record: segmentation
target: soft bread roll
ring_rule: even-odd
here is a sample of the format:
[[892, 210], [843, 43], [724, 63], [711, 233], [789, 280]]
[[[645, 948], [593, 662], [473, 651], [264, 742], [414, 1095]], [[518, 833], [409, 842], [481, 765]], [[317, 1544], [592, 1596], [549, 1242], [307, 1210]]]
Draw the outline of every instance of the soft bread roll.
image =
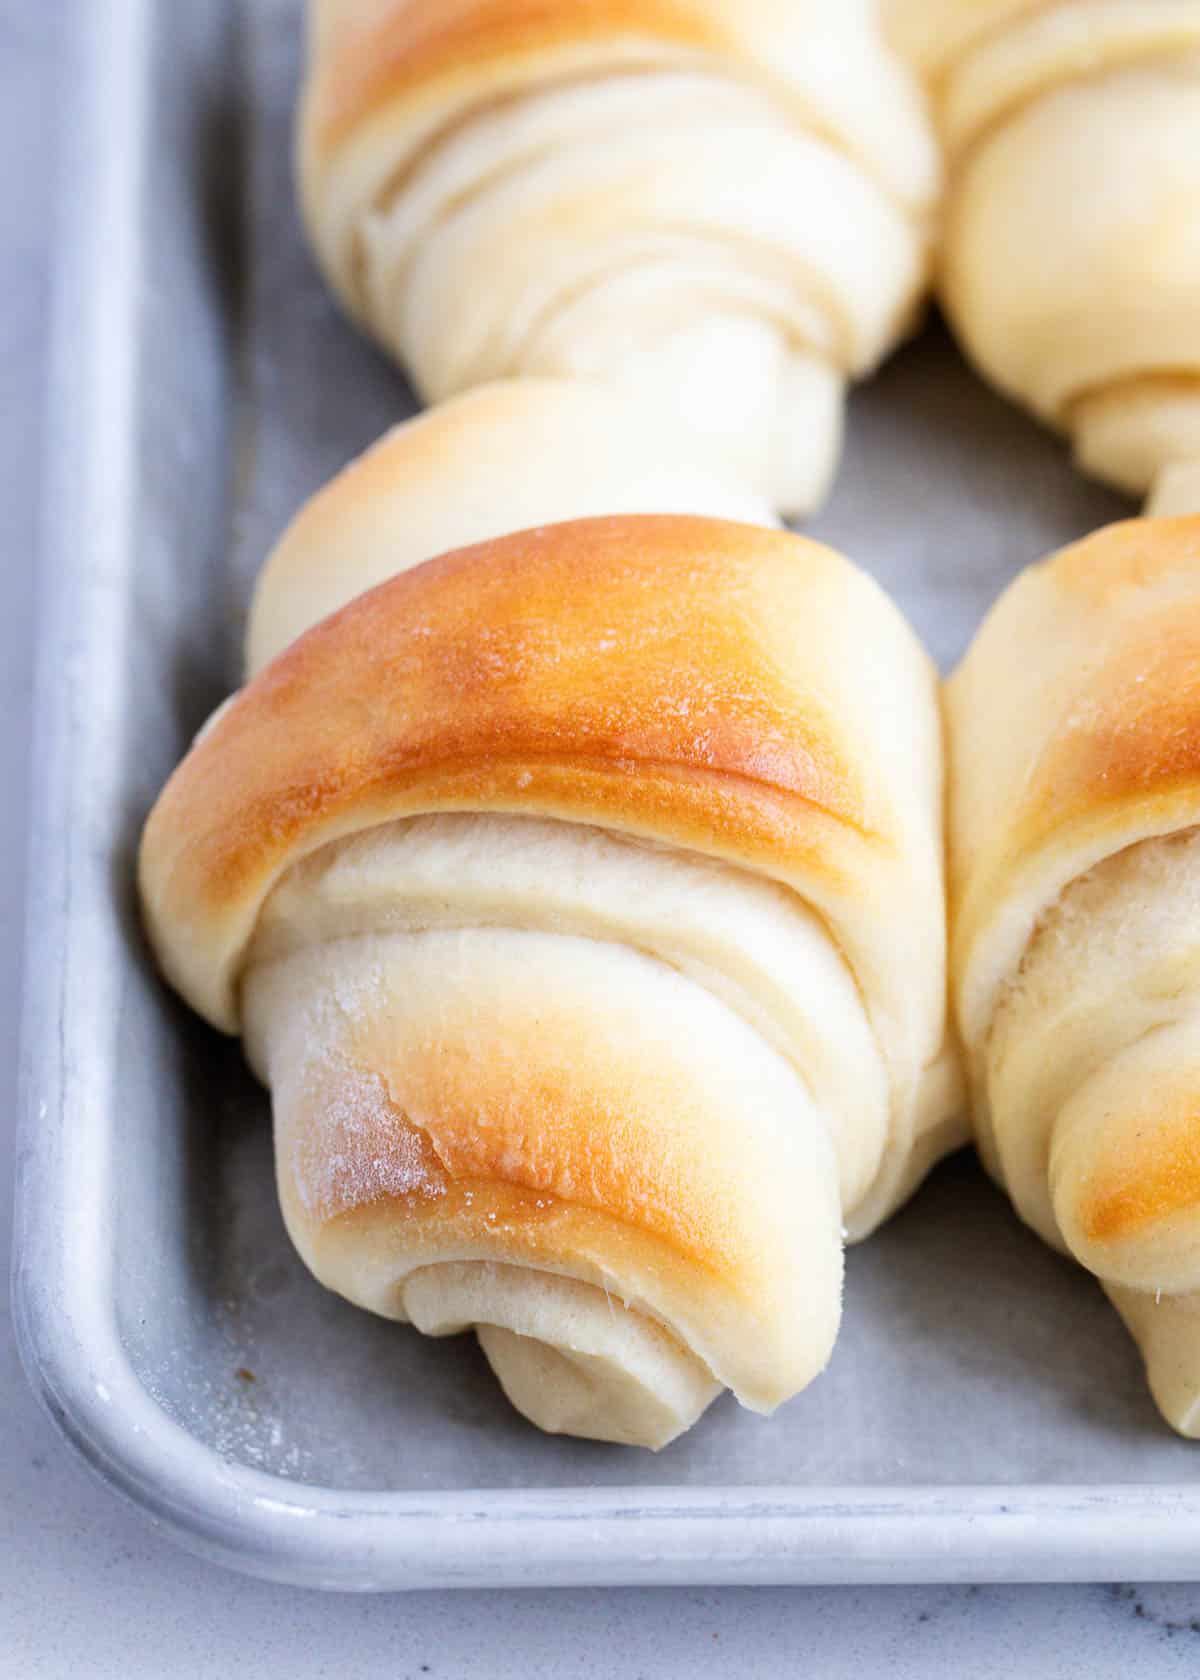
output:
[[[830, 550], [785, 533], [716, 519], [627, 516], [553, 524], [431, 559], [362, 595], [336, 519], [325, 526], [348, 605], [296, 639], [211, 721], [165, 789], [146, 826], [139, 868], [147, 925], [166, 974], [215, 1026], [244, 1033], [249, 1058], [272, 1088], [281, 1204], [298, 1249], [320, 1280], [362, 1305], [440, 1335], [473, 1325], [511, 1400], [545, 1428], [659, 1447], [689, 1425], [723, 1386], [765, 1412], [804, 1386], [826, 1363], [839, 1322], [842, 1234], [865, 1235], [959, 1135], [952, 1062], [945, 1052], [939, 721], [933, 670], [909, 628], [876, 586]], [[369, 455], [338, 488], [347, 508], [360, 496], [365, 576], [376, 576], [376, 544], [405, 546], [404, 464]]]
[[664, 437], [659, 419], [627, 394], [594, 382], [525, 379], [479, 387], [399, 425], [312, 498], [296, 517], [261, 571], [249, 617], [246, 668], [252, 676], [303, 631], [363, 591], [439, 553], [533, 526], [579, 517], [631, 513], [692, 513], [763, 525], [774, 524], [770, 508], [727, 477], [695, 437]]
[[1144, 494], [1172, 462], [1200, 462], [1200, 3], [1187, 0], [892, 0], [893, 35], [927, 74], [947, 155], [949, 180], [941, 279], [942, 299], [969, 354], [996, 385], [1070, 436], [1082, 467], [1134, 494]]
[[1195, 462], [1178, 462], [1160, 474], [1146, 510], [1149, 516], [1179, 516], [1190, 513], [1200, 513], [1200, 455]]
[[952, 972], [959, 1023], [967, 1052], [977, 1134], [983, 1158], [1022, 1216], [1049, 1242], [1072, 1253], [1104, 1283], [1140, 1343], [1156, 1397], [1168, 1420], [1187, 1433], [1200, 1432], [1200, 829], [1200, 517], [1133, 521], [1109, 528], [1023, 574], [993, 609], [948, 688], [951, 749]]
[[871, 369], [909, 326], [927, 281], [928, 224], [938, 191], [937, 154], [914, 81], [883, 41], [869, 0], [535, 0], [320, 0], [311, 7], [309, 70], [299, 119], [298, 160], [304, 215], [321, 263], [347, 309], [407, 366], [431, 403], [476, 384], [519, 374], [613, 379], [659, 411], [660, 427], [706, 428], [730, 473], [775, 508], [798, 514], [821, 500], [837, 459], [845, 381]]

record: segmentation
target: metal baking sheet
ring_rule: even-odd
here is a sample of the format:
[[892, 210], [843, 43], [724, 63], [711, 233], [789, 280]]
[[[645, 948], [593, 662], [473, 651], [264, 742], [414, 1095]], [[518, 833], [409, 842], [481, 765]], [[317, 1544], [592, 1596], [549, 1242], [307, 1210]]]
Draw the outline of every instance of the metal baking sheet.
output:
[[[829, 1373], [769, 1422], [720, 1402], [692, 1433], [659, 1456], [539, 1436], [507, 1408], [470, 1337], [439, 1343], [369, 1317], [319, 1289], [289, 1249], [275, 1202], [267, 1103], [231, 1046], [200, 1027], [156, 981], [139, 933], [131, 880], [143, 814], [195, 728], [232, 683], [248, 583], [287, 516], [335, 468], [412, 404], [400, 377], [340, 320], [301, 247], [289, 176], [289, 116], [298, 66], [298, 0], [163, 6], [151, 0], [83, 0], [73, 44], [51, 402], [15, 1303], [29, 1374], [66, 1434], [101, 1473], [188, 1545], [233, 1565], [280, 1579], [344, 1588], [640, 1582], [715, 1583], [1197, 1578], [1200, 1574], [1200, 1457], [1158, 1421], [1132, 1345], [1094, 1283], [1025, 1232], [965, 1155], [945, 1166], [884, 1233], [849, 1256], [845, 1325]], [[935, 325], [854, 400], [841, 485], [815, 529], [850, 552], [892, 589], [944, 664], [954, 660], [991, 597], [1024, 562], [1127, 509], [1076, 474], [1058, 445], [978, 385]]]

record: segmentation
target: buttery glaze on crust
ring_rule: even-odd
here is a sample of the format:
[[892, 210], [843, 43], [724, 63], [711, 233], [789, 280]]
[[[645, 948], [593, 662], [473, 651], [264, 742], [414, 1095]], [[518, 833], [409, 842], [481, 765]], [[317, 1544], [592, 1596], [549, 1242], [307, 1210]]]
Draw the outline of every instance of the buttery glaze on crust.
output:
[[[472, 1327], [509, 1398], [542, 1428], [659, 1447], [691, 1425], [722, 1387], [767, 1412], [808, 1384], [826, 1364], [838, 1328], [844, 1242], [875, 1227], [960, 1135], [946, 1036], [940, 734], [934, 671], [909, 628], [878, 588], [837, 554], [781, 531], [712, 517], [619, 515], [546, 524], [413, 563], [452, 527], [498, 521], [515, 501], [502, 450], [464, 484], [452, 515], [409, 481], [431, 438], [405, 431], [348, 473], [282, 541], [271, 576], [292, 582], [259, 607], [255, 647], [285, 647], [209, 724], [163, 793], [145, 828], [140, 872], [147, 921], [168, 977], [215, 1024], [242, 1032], [249, 1063], [271, 1088], [279, 1198], [295, 1247], [319, 1280], [357, 1304], [439, 1336]], [[636, 445], [605, 461], [618, 505], [644, 493]], [[683, 494], [677, 465], [654, 494]], [[396, 576], [361, 594], [395, 556]], [[322, 619], [318, 599], [349, 602]]]
[[[651, 1270], [696, 1285], [696, 1270], [749, 1306], [754, 1301], [754, 1279], [739, 1277], [750, 1242], [733, 1243], [719, 1195], [698, 1200], [696, 1183], [664, 1162], [655, 1114], [630, 1114], [630, 1091], [621, 1089], [619, 1108], [577, 1080], [549, 1085], [536, 1053], [529, 1058], [530, 1077], [515, 1086], [496, 1078], [488, 1091], [473, 1082], [481, 1067], [471, 1064], [471, 1084], [449, 1078], [445, 1058], [426, 1066], [410, 1054], [401, 1067], [387, 1055], [362, 1078], [385, 1078], [387, 1097], [354, 1132], [354, 1147], [365, 1156], [401, 1158], [420, 1187], [398, 1193], [378, 1192], [365, 1202], [347, 1183], [309, 1209], [299, 1206], [294, 1190], [288, 1195], [290, 1220], [310, 1225], [313, 1247], [359, 1243], [375, 1224], [397, 1248], [420, 1255], [430, 1246], [427, 1224], [442, 1247], [484, 1252], [560, 1273], [567, 1261], [617, 1248], [644, 1247]], [[524, 1153], [513, 1146], [512, 1114], [520, 1113], [523, 1136], [537, 1145]], [[430, 1120], [418, 1127], [407, 1110], [414, 1106]], [[573, 1186], [568, 1197], [558, 1187], [565, 1181]]]
[[[363, 1225], [378, 1221], [405, 1252], [428, 1253], [432, 1239], [422, 1228], [427, 1222], [442, 1250], [482, 1251], [513, 1262], [563, 1271], [568, 1259], [644, 1249], [643, 1266], [689, 1291], [718, 1288], [747, 1310], [771, 1292], [770, 1280], [741, 1206], [723, 1190], [719, 1164], [674, 1152], [663, 1133], [669, 1081], [617, 1053], [613, 1040], [587, 1019], [546, 1025], [557, 1003], [548, 997], [534, 1023], [513, 1007], [509, 1031], [498, 1031], [494, 1016], [475, 1037], [491, 1054], [469, 1053], [470, 1029], [462, 1042], [406, 1044], [402, 1058], [388, 1036], [387, 1023], [374, 1020], [359, 1048], [362, 1081], [383, 1082], [384, 1100], [365, 1103], [339, 1146], [367, 1160], [401, 1159], [415, 1187], [400, 1194], [379, 1193], [364, 1202], [356, 1188], [331, 1181], [319, 1203], [304, 1209], [291, 1191], [289, 1215], [312, 1226], [314, 1242], [360, 1240]], [[570, 1067], [553, 1065], [545, 1053], [546, 1037], [578, 1046]], [[681, 1079], [673, 1107], [685, 1112], [695, 1100]], [[335, 1076], [340, 1091], [356, 1083], [339, 1065]]]
[[1174, 581], [1182, 593], [1190, 590], [1196, 576], [1193, 570], [1200, 552], [1200, 518], [1183, 517], [1170, 521], [1127, 520], [1107, 526], [1054, 554], [1033, 571], [1052, 579], [1055, 586], [1088, 610], [1110, 609], [1126, 597], [1154, 585]]
[[1024, 573], [995, 607], [980, 637], [948, 687], [952, 714], [996, 706], [986, 678], [975, 679], [996, 656], [984, 650], [1012, 634], [1021, 642], [1040, 699], [1026, 729], [1011, 731], [1005, 751], [1012, 761], [997, 778], [987, 810], [1005, 815], [961, 824], [952, 861], [956, 966], [962, 974], [992, 912], [1028, 874], [1036, 875], [1047, 852], [1079, 860], [1064, 879], [1055, 871], [1048, 903], [1073, 875], [1124, 844], [1185, 825], [1200, 814], [1200, 516], [1134, 521], [1108, 527]]
[[709, 7], [684, 0], [572, 0], [467, 0], [410, 0], [385, 5], [358, 27], [345, 28], [334, 36], [331, 62], [318, 85], [311, 116], [320, 151], [331, 152], [352, 128], [385, 105], [447, 75], [458, 78], [484, 64], [621, 38], [659, 42], [713, 55], [731, 51], [730, 35]]
[[975, 1132], [983, 1159], [1028, 1225], [1099, 1277], [1142, 1349], [1152, 1390], [1168, 1421], [1187, 1435], [1200, 1433], [1200, 1024], [1196, 1003], [1200, 982], [1200, 516], [1124, 522], [1027, 571], [996, 604], [948, 688], [951, 752], [951, 869], [957, 915], [952, 966], [953, 992], [970, 1071]]
[[[647, 517], [576, 522], [504, 538], [431, 561], [366, 594], [300, 638], [224, 710], [171, 778], [146, 827], [140, 869], [151, 932], [168, 974], [194, 1005], [220, 1026], [234, 1029], [236, 968], [266, 893], [288, 865], [330, 839], [403, 815], [439, 810], [507, 810], [609, 825], [750, 865], [786, 881], [802, 875], [834, 895], [856, 890], [874, 899], [905, 841], [882, 787], [873, 785], [837, 711], [838, 689], [852, 681], [812, 638], [811, 613], [888, 612], [874, 588], [830, 551], [788, 534], [706, 520]], [[807, 626], [810, 650], [800, 670], [791, 651]]]
[[823, 1365], [836, 1325], [841, 1268], [834, 1141], [795, 1070], [701, 985], [629, 947], [514, 929], [322, 940], [273, 964], [250, 961], [243, 989], [247, 1049], [272, 1086], [280, 1192], [289, 1232], [318, 1277], [359, 1303], [394, 1316], [413, 1316], [406, 1290], [411, 1273], [432, 1265], [517, 1266], [536, 1296], [540, 1271], [604, 1291], [667, 1328], [746, 1403], [770, 1409]]
[[1191, 1080], [1185, 1090], [1165, 1094], [1157, 1088], [1149, 1094], [1143, 1129], [1137, 1134], [1135, 1146], [1125, 1148], [1115, 1170], [1087, 1181], [1079, 1191], [1079, 1218], [1088, 1240], [1096, 1245], [1118, 1243], [1152, 1229], [1174, 1215], [1193, 1213], [1200, 1207], [1200, 1093]]
[[[429, 1148], [445, 1178], [445, 1189], [489, 1186], [487, 1205], [461, 1214], [478, 1228], [516, 1216], [529, 1260], [551, 1256], [554, 1248], [529, 1231], [565, 1215], [565, 1206], [536, 1208], [537, 1199], [551, 1197], [583, 1214], [624, 1210], [629, 1225], [730, 1285], [729, 1260], [750, 1248], [749, 1232], [736, 1230], [735, 1210], [721, 1193], [720, 1171], [710, 1162], [702, 1166], [663, 1147], [664, 1075], [654, 1081], [615, 1058], [612, 1040], [596, 1039], [593, 1022], [547, 996], [533, 1022], [516, 1006], [504, 1030], [493, 1015], [486, 1033], [490, 1054], [449, 1054], [441, 1043], [409, 1046], [399, 1061], [386, 1022], [373, 1021], [359, 1050], [364, 1064], [377, 1071], [404, 1115], [422, 1114]], [[548, 1038], [577, 1046], [570, 1066], [550, 1064], [540, 1048]], [[751, 1278], [743, 1285], [747, 1300], [764, 1280]], [[514, 1116], [520, 1116], [520, 1143], [513, 1140]], [[681, 1091], [674, 1107], [688, 1106], [688, 1094]]]
[[509, 533], [570, 519], [644, 513], [702, 515], [769, 527], [775, 523], [769, 507], [729, 483], [718, 462], [707, 461], [701, 440], [664, 438], [661, 422], [632, 396], [595, 382], [525, 379], [478, 386], [395, 427], [335, 476], [299, 510], [259, 574], [247, 624], [246, 671], [251, 677], [298, 635], [367, 589], [437, 555]]

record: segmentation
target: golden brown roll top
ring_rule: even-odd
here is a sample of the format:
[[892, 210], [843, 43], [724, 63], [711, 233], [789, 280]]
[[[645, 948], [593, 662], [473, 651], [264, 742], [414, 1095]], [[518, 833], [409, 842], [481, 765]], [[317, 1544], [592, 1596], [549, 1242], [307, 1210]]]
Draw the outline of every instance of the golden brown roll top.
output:
[[[957, 1137], [945, 1042], [939, 726], [933, 670], [903, 620], [872, 583], [830, 550], [778, 531], [697, 516], [624, 516], [547, 525], [441, 556], [368, 591], [299, 637], [213, 719], [166, 788], [145, 829], [140, 875], [149, 931], [169, 978], [217, 1026], [244, 1031], [251, 1061], [273, 1090], [281, 1198], [293, 1240], [318, 1277], [356, 1301], [440, 1335], [472, 1324], [513, 1402], [544, 1427], [660, 1446], [690, 1424], [722, 1385], [765, 1410], [806, 1384], [826, 1362], [839, 1319], [842, 1226], [863, 1235]], [[403, 527], [403, 499], [376, 455], [339, 488], [380, 553]]]
[[1193, 0], [893, 0], [894, 33], [928, 75], [950, 168], [941, 285], [947, 307], [970, 355], [997, 385], [1070, 435], [1083, 467], [1139, 495], [1174, 461], [1200, 461], [1200, 263], [1196, 208], [1200, 200], [1200, 9]]
[[927, 205], [931, 176], [930, 149], [903, 74], [879, 46], [870, 5], [851, 0], [832, 23], [820, 0], [602, 0], [410, 0], [310, 0], [310, 86], [306, 144], [326, 158], [348, 144], [357, 125], [390, 112], [394, 126], [436, 113], [436, 128], [476, 107], [490, 97], [512, 96], [547, 82], [629, 66], [641, 69], [701, 63], [770, 85], [787, 104], [814, 118], [850, 154], [862, 156], [906, 204]]
[[400, 817], [445, 810], [502, 811], [591, 823], [727, 860], [790, 885], [828, 918], [872, 1002], [883, 1036], [914, 1069], [937, 1053], [939, 970], [924, 957], [940, 900], [937, 721], [927, 657], [876, 586], [832, 552], [793, 535], [712, 520], [659, 517], [579, 521], [525, 532], [441, 557], [362, 596], [296, 641], [218, 715], [164, 791], [147, 827], [142, 869], [151, 927], [168, 973], [196, 1008], [227, 1030], [235, 1030], [237, 969], [267, 893], [286, 869], [327, 842]]
[[661, 427], [706, 428], [731, 471], [773, 506], [801, 512], [822, 496], [837, 454], [844, 380], [873, 366], [908, 325], [925, 284], [929, 220], [937, 189], [936, 156], [917, 90], [883, 42], [868, 0], [833, 7], [803, 0], [395, 0], [356, 4], [314, 6], [309, 70], [299, 123], [299, 169], [306, 220], [323, 266], [348, 309], [408, 366], [427, 400], [439, 401], [474, 384], [522, 374], [612, 379], [658, 410]]
[[1192, 1413], [1162, 1362], [1169, 1356], [1200, 1369], [1143, 1303], [1127, 1301], [1125, 1290], [1175, 1298], [1200, 1289], [1200, 1176], [1194, 1171], [1200, 1123], [1200, 517], [1135, 521], [1111, 527], [1023, 574], [994, 608], [950, 684], [953, 986], [974, 1090], [974, 1111], [982, 1152], [1023, 1216], [1051, 1243], [1067, 1248], [1105, 1282], [1144, 1346], [1159, 1402], [1180, 1428]]
[[1200, 786], [1200, 733], [1193, 728], [1200, 660], [1200, 518], [1136, 520], [1110, 526], [1023, 573], [994, 606], [947, 690], [954, 742], [951, 870], [955, 963], [968, 1038], [979, 1039], [1000, 987], [1012, 974], [1037, 920], [1068, 883], [1126, 844], [1188, 826]]
[[[246, 983], [248, 1044], [273, 1087], [281, 1197], [291, 1235], [315, 1274], [362, 1305], [437, 1334], [482, 1324], [573, 1353], [596, 1354], [590, 1337], [613, 1327], [624, 1341], [663, 1329], [670, 1367], [696, 1388], [700, 1408], [724, 1385], [757, 1410], [772, 1410], [822, 1369], [836, 1333], [840, 1294], [839, 1190], [835, 1147], [792, 1067], [710, 989], [621, 944], [522, 927], [482, 926], [343, 938], [250, 968]], [[606, 1360], [640, 1396], [656, 1387], [639, 1346], [610, 1349]], [[577, 1321], [539, 1331], [548, 1273], [561, 1280], [550, 1305]], [[594, 1399], [589, 1433], [608, 1436], [610, 1420]], [[667, 1440], [696, 1412], [669, 1426]]]
[[440, 553], [536, 526], [590, 515], [694, 514], [769, 526], [774, 523], [770, 507], [730, 479], [696, 436], [664, 436], [660, 417], [627, 394], [594, 382], [523, 378], [478, 387], [396, 427], [311, 499], [292, 522], [262, 570], [252, 603], [247, 636], [247, 671], [252, 676], [301, 633], [364, 591]]

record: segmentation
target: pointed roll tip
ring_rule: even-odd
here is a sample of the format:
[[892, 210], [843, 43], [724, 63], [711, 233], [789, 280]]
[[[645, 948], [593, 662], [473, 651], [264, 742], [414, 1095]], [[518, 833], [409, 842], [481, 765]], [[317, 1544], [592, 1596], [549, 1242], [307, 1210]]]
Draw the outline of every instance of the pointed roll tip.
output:
[[1141, 1351], [1151, 1392], [1162, 1417], [1179, 1435], [1192, 1440], [1200, 1438], [1200, 1292], [1174, 1296], [1107, 1285], [1105, 1289]]

